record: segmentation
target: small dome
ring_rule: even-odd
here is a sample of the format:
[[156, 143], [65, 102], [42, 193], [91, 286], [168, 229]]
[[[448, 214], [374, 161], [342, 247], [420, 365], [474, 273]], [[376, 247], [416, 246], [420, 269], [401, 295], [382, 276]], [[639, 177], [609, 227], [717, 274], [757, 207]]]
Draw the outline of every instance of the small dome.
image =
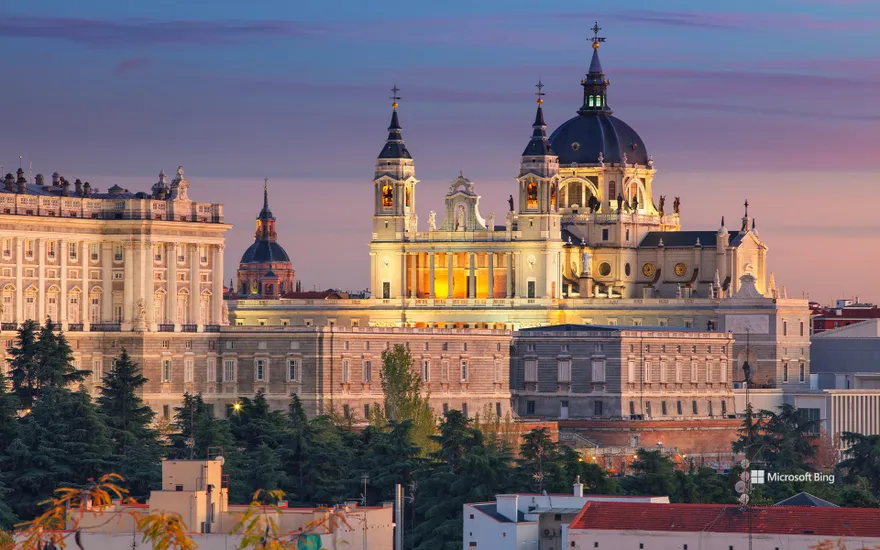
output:
[[636, 163], [643, 166], [647, 165], [649, 156], [644, 143], [638, 134], [629, 125], [617, 118], [604, 112], [586, 112], [570, 119], [558, 127], [549, 138], [551, 146], [558, 159], [561, 168], [575, 162], [580, 165], [599, 165], [598, 154], [602, 152], [604, 163], [620, 164], [625, 153], [629, 165]]
[[239, 263], [244, 264], [286, 263], [290, 263], [290, 260], [285, 250], [277, 242], [269, 241], [255, 241], [244, 253]]

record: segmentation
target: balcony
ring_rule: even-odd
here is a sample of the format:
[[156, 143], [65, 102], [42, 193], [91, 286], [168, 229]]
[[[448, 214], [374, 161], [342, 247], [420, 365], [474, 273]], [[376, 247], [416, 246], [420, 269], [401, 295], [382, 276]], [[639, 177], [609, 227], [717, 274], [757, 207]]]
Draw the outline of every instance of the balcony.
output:
[[84, 329], [84, 324], [82, 323], [73, 323], [68, 325], [68, 331], [73, 332], [82, 332]]
[[91, 332], [121, 332], [121, 323], [94, 323], [96, 324], [91, 324], [90, 329]]
[[205, 325], [203, 329], [205, 333], [206, 332], [220, 332], [220, 325]]
[[184, 324], [182, 325], [181, 326], [181, 331], [184, 332], [197, 332], [197, 325], [195, 324]]
[[172, 322], [171, 324], [165, 323], [160, 323], [162, 324], [158, 324], [158, 331], [161, 332], [174, 332], [175, 328], [175, 326]]
[[0, 330], [5, 331], [13, 331], [17, 330], [18, 327], [16, 323], [12, 322], [2, 322], [4, 323], [0, 323]]

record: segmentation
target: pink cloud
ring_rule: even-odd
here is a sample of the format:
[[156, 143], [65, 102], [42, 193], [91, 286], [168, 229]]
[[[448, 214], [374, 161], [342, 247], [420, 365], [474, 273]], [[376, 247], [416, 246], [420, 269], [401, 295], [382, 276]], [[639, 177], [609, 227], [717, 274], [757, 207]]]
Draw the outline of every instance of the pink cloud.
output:
[[137, 57], [123, 60], [119, 62], [114, 71], [118, 73], [123, 73], [142, 68], [151, 62], [150, 57]]

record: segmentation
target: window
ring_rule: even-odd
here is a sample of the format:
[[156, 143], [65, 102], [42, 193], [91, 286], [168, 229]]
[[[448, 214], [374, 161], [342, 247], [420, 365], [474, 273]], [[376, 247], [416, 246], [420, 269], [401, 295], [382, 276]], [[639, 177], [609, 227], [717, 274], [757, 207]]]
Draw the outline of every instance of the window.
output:
[[461, 363], [461, 381], [463, 382], [467, 382], [468, 380], [468, 361], [466, 360], [462, 360]]
[[695, 361], [691, 361], [691, 369], [690, 382], [695, 385], [698, 381], [698, 363]]
[[69, 259], [73, 261], [77, 260], [78, 248], [77, 243], [73, 242], [71, 242], [68, 249], [69, 251]]
[[166, 382], [171, 382], [172, 370], [172, 363], [170, 359], [163, 359], [162, 364], [162, 381], [168, 383]]
[[341, 383], [346, 384], [350, 383], [350, 359], [343, 359], [341, 365]]
[[667, 403], [665, 400], [661, 402], [661, 412], [662, 416], [666, 416], [668, 414], [667, 411]]
[[608, 183], [608, 196], [610, 201], [612, 201], [616, 198], [617, 194], [616, 189], [616, 185], [614, 181], [612, 181]]
[[712, 361], [708, 360], [706, 362], [706, 381], [711, 383], [712, 381], [713, 383], [713, 365]]
[[805, 325], [803, 321], [800, 321], [799, 330], [799, 334], [800, 336], [804, 336], [805, 332]]
[[635, 403], [634, 401], [630, 401], [629, 403], [629, 407], [630, 415], [635, 415]]
[[668, 367], [666, 362], [661, 360], [660, 365], [660, 383], [667, 383], [668, 371]]
[[425, 382], [430, 382], [430, 360], [424, 358], [422, 366], [422, 380]]
[[646, 401], [648, 402], [645, 402], [645, 414], [649, 417], [653, 416], [652, 415], [652, 406], [650, 401]]
[[803, 383], [804, 381], [805, 383], [805, 364], [800, 362], [799, 367], [799, 382]]
[[467, 352], [468, 350], [468, 345], [465, 341], [465, 343], [463, 343], [463, 351]]
[[461, 412], [462, 410], [462, 415], [466, 418], [468, 418], [469, 417], [468, 412], [468, 407], [467, 403], [462, 403], [462, 407]]
[[228, 383], [232, 383], [236, 381], [236, 361], [233, 359], [225, 359], [223, 362], [223, 382]]
[[32, 258], [34, 254], [34, 244], [33, 240], [26, 240], [25, 243], [25, 256], [28, 258]]
[[684, 327], [687, 328], [693, 328], [693, 320], [691, 319], [685, 319], [684, 322]]
[[682, 401], [680, 400], [679, 399], [676, 403], [676, 407], [677, 413], [680, 417], [683, 413]]
[[231, 350], [234, 349], [234, 341], [226, 341], [225, 346], [227, 350]]
[[709, 400], [708, 405], [708, 415], [711, 416], [709, 417], [714, 416], [713, 406], [713, 402]]
[[193, 345], [193, 344], [192, 340], [187, 340], [185, 343], [185, 349], [190, 350], [192, 349]]
[[676, 361], [675, 364], [675, 382], [678, 383], [682, 383], [682, 365], [681, 361]]
[[536, 359], [529, 359], [525, 361], [525, 382], [537, 382], [538, 375], [537, 370], [538, 365]]
[[603, 402], [599, 400], [598, 400], [594, 402], [594, 416], [602, 416], [603, 414]]
[[103, 379], [103, 359], [97, 358], [93, 359], [92, 366], [92, 379], [96, 382], [100, 383]]
[[784, 319], [783, 324], [783, 336], [787, 336], [787, 329], [788, 323]]
[[290, 382], [299, 382], [300, 361], [299, 359], [287, 359], [287, 380]]
[[629, 360], [628, 362], [627, 379], [629, 383], [635, 383], [635, 360]]
[[526, 403], [526, 414], [533, 415], [535, 414], [535, 401], [533, 400], [527, 400]]
[[558, 369], [557, 378], [557, 382], [570, 383], [571, 381], [571, 360], [559, 360], [557, 363], [557, 371]]
[[502, 407], [501, 402], [496, 402], [496, 416], [498, 416], [500, 418], [502, 415]]
[[722, 416], [726, 416], [727, 414], [727, 410], [726, 401], [722, 400], [721, 403], [721, 414]]
[[122, 261], [123, 259], [123, 249], [121, 244], [115, 244], [113, 247], [114, 257], [114, 261]]
[[369, 404], [364, 404], [364, 417], [365, 419], [369, 419], [371, 410]]
[[266, 369], [267, 359], [256, 359], [254, 365], [255, 369], [254, 376], [255, 381], [264, 382], [266, 378]]
[[210, 383], [216, 382], [216, 358], [208, 358], [206, 366], [206, 381]]
[[722, 360], [720, 363], [720, 381], [723, 383], [727, 383], [728, 379], [728, 365], [726, 360]]
[[445, 360], [441, 362], [441, 382], [449, 382], [449, 362]]
[[788, 383], [789, 374], [788, 367], [788, 363], [783, 363], [783, 367], [782, 378], [783, 383]]
[[694, 415], [697, 415], [698, 413], [698, 405], [696, 400], [693, 400], [692, 403], [692, 410]]
[[265, 341], [259, 341], [258, 344], [258, 349], [263, 350], [267, 349], [267, 342]]
[[593, 359], [592, 364], [592, 382], [596, 383], [605, 382], [606, 369], [604, 360]]
[[448, 413], [449, 409], [448, 403], [443, 403], [442, 406], [442, 410], [444, 414]]
[[[363, 382], [371, 382], [372, 378], [372, 369], [371, 360], [363, 360]], [[345, 365], [345, 363], [342, 364]]]
[[503, 363], [499, 358], [494, 361], [494, 382], [498, 383], [502, 382], [504, 377]]
[[604, 241], [608, 241], [609, 239], [609, 229], [605, 228], [603, 228], [602, 231], [602, 240]]
[[184, 383], [192, 383], [194, 380], [194, 360], [190, 358], [184, 359]]
[[165, 404], [167, 405], [163, 405], [163, 417], [166, 421], [171, 419], [170, 418], [170, 405]]
[[47, 241], [47, 257], [50, 259], [54, 259], [56, 255], [56, 242], [54, 241]]
[[569, 344], [563, 344], [560, 346], [561, 352], [568, 352], [569, 350]]
[[644, 361], [644, 368], [643, 381], [646, 383], [651, 383], [651, 377], [652, 365], [651, 361]]

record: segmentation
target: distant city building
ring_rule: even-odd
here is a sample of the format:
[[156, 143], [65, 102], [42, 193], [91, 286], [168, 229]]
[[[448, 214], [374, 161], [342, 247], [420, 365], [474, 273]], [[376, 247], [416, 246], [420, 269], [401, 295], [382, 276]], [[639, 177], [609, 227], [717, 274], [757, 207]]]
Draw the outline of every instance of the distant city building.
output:
[[587, 502], [620, 502], [669, 503], [667, 496], [633, 496], [584, 494], [584, 488], [578, 479], [573, 485], [573, 494], [543, 494], [525, 493], [496, 495], [496, 502], [464, 504], [463, 513], [463, 550], [475, 548], [505, 550], [562, 549], [563, 527], [570, 523]]
[[[179, 514], [198, 547], [203, 550], [222, 550], [238, 547], [243, 535], [231, 532], [248, 506], [228, 504], [229, 479], [222, 472], [223, 458], [206, 460], [164, 460], [162, 464], [162, 489], [153, 491], [146, 505], [115, 503], [103, 509], [88, 508], [95, 513], [85, 513], [78, 519], [82, 547], [115, 550], [145, 549], [151, 547], [136, 534], [136, 521], [155, 511]], [[392, 547], [394, 525], [391, 505], [376, 507], [360, 507], [353, 503], [329, 508], [288, 508], [286, 503], [280, 503], [279, 509], [269, 514], [281, 534], [304, 532], [301, 548], [320, 548], [330, 550], [369, 550]], [[72, 530], [66, 543], [68, 547], [74, 546]], [[313, 529], [309, 525], [324, 523]], [[333, 522], [330, 516], [335, 516], [340, 519]]]
[[237, 294], [242, 297], [254, 297], [264, 299], [276, 299], [296, 290], [294, 280], [295, 272], [287, 253], [277, 241], [276, 220], [269, 207], [268, 198], [268, 187], [264, 184], [264, 200], [262, 209], [257, 217], [254, 242], [242, 255], [237, 274]]
[[850, 325], [873, 319], [880, 319], [880, 308], [873, 304], [859, 302], [857, 298], [856, 300], [837, 300], [835, 307], [824, 308], [820, 307], [814, 310], [814, 315], [811, 320], [814, 335], [825, 331]]
[[875, 509], [792, 506], [757, 506], [745, 508], [737, 505], [699, 504], [665, 504], [630, 502], [588, 502], [565, 530], [564, 547], [581, 550], [596, 549], [642, 548], [646, 550], [718, 549], [791, 550], [807, 550], [826, 547], [843, 548], [870, 548], [880, 545], [880, 513]]

